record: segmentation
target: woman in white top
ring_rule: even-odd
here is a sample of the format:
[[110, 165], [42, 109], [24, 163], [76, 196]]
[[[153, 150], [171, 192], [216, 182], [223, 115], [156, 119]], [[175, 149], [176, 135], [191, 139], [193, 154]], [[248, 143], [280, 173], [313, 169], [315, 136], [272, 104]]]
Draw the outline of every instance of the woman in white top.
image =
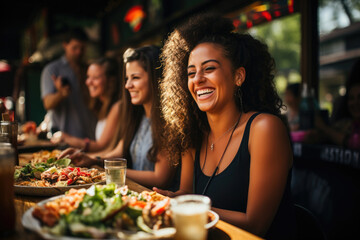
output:
[[88, 88], [91, 97], [90, 108], [94, 111], [98, 118], [95, 132], [96, 134], [96, 140], [83, 139], [72, 136], [63, 132], [56, 133], [52, 139], [54, 143], [63, 142], [72, 147], [80, 148], [87, 152], [98, 152], [106, 149], [110, 144], [116, 132], [115, 130], [118, 124], [120, 116], [120, 88], [119, 67], [117, 61], [111, 58], [102, 58], [95, 61], [88, 67], [86, 84]]

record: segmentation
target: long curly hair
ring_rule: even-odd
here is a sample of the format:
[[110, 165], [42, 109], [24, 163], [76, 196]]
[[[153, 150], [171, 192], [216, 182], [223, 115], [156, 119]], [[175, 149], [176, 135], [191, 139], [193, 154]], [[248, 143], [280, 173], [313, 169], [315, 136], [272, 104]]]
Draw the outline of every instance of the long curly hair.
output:
[[[148, 74], [149, 80], [149, 85], [152, 103], [151, 116], [151, 125], [153, 142], [153, 146], [149, 151], [147, 156], [149, 160], [155, 162], [156, 160], [156, 156], [160, 148], [161, 126], [163, 125], [161, 116], [160, 105], [159, 84], [162, 72], [162, 68], [160, 62], [160, 47], [150, 45], [134, 49], [131, 48], [127, 49], [123, 55], [124, 65], [125, 65], [130, 62], [137, 61]], [[133, 105], [131, 102], [131, 97], [128, 90], [124, 87], [127, 82], [123, 81], [120, 120], [121, 125], [120, 128], [120, 138], [124, 140], [124, 148], [123, 156], [131, 162], [130, 147], [132, 141], [138, 129], [143, 116], [145, 115], [145, 111], [142, 105]], [[123, 75], [125, 80], [126, 71], [124, 66], [124, 71]]]
[[165, 128], [166, 141], [163, 143], [172, 158], [172, 160], [176, 162], [184, 151], [190, 148], [196, 148], [200, 146], [205, 133], [209, 131], [209, 127], [206, 114], [200, 110], [189, 92], [187, 82], [187, 71], [188, 61], [190, 53], [198, 44], [208, 42], [218, 44], [223, 50], [224, 56], [231, 60], [233, 73], [240, 67], [244, 67], [246, 71], [246, 77], [243, 84], [235, 89], [236, 103], [240, 111], [246, 112], [253, 111], [260, 111], [270, 113], [278, 116], [285, 122], [280, 111], [283, 106], [283, 102], [276, 92], [274, 81], [275, 67], [275, 62], [269, 53], [266, 45], [247, 34], [233, 33], [234, 27], [230, 19], [212, 14], [202, 14], [191, 18], [184, 24], [175, 29], [169, 36], [164, 45], [161, 59], [164, 66], [163, 80], [160, 85], [161, 91], [161, 95], [162, 113], [166, 123]]

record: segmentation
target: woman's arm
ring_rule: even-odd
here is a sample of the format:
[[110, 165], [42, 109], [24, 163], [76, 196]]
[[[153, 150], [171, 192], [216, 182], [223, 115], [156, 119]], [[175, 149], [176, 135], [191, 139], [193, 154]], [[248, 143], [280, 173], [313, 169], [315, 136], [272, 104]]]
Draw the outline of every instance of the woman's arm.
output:
[[103, 156], [104, 159], [108, 158], [117, 157], [122, 157], [123, 155], [123, 142], [124, 144], [123, 140], [120, 140], [116, 147], [111, 151], [107, 153]]
[[279, 118], [266, 114], [261, 114], [252, 122], [249, 139], [249, 150], [251, 158], [250, 169], [250, 176], [247, 208], [245, 213], [213, 208], [219, 214], [221, 219], [228, 222], [245, 229], [257, 235], [261, 236], [265, 235], [273, 220], [277, 211], [285, 189], [289, 170], [292, 164], [292, 153], [286, 128]]
[[131, 169], [127, 169], [127, 171], [126, 175], [131, 179], [142, 185], [149, 187], [154, 187], [152, 186], [163, 188], [168, 186], [172, 176], [174, 175], [175, 169], [175, 168], [170, 165], [167, 155], [163, 152], [159, 152], [157, 155], [157, 160], [155, 163], [154, 171], [140, 171]]
[[193, 193], [193, 179], [194, 167], [195, 149], [190, 149], [186, 151], [186, 152], [182, 154], [181, 163], [181, 174], [180, 187], [176, 194], [177, 195]]
[[[63, 132], [59, 134], [54, 134], [54, 137], [50, 140], [54, 143], [64, 142], [72, 147], [84, 149], [87, 148], [86, 150], [88, 152], [98, 152], [102, 150], [108, 146], [112, 139], [114, 135], [114, 130], [117, 126], [119, 118], [119, 106], [120, 102], [116, 102], [112, 107], [108, 115], [106, 120], [106, 124], [100, 139], [96, 141], [85, 139], [75, 137]], [[87, 141], [89, 141], [87, 147]]]
[[64, 158], [69, 158], [72, 160], [72, 164], [79, 167], [90, 167], [93, 165], [99, 165], [103, 167], [103, 165], [102, 161], [100, 162], [96, 159], [91, 157], [84, 153], [79, 149], [71, 148], [67, 148], [66, 150], [62, 151], [60, 155], [58, 157], [59, 159]]
[[171, 197], [173, 197], [184, 194], [188, 194], [193, 192], [193, 178], [194, 164], [194, 160], [195, 150], [189, 150], [182, 154], [181, 163], [181, 172], [180, 187], [178, 191], [174, 192], [159, 189], [155, 187], [153, 190], [160, 193], [161, 194]]
[[74, 148], [85, 149], [86, 145], [86, 140], [72, 136], [64, 132], [59, 132], [61, 131], [54, 133], [53, 137], [51, 138], [51, 142], [56, 144], [59, 143], [63, 142]]

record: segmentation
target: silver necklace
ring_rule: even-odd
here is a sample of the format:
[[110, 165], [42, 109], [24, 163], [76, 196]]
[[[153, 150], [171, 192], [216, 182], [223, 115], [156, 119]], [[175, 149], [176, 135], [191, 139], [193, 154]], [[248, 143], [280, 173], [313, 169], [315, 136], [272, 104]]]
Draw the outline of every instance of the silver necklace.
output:
[[238, 122], [237, 120], [234, 125], [231, 127], [219, 137], [216, 141], [211, 143], [210, 148], [211, 151], [215, 150], [214, 149], [215, 142], [216, 144], [219, 140], [233, 129], [234, 129]]

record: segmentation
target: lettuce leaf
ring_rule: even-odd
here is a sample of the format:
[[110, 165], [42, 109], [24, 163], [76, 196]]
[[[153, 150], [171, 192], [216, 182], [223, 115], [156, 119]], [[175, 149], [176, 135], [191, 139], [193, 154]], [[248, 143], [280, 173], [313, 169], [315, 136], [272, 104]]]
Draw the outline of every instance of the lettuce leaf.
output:
[[47, 164], [52, 164], [58, 159], [56, 158], [50, 158], [47, 160]]
[[19, 179], [19, 178], [21, 175], [21, 169], [16, 169], [14, 173], [14, 178], [15, 180]]
[[61, 159], [60, 159], [54, 162], [54, 164], [60, 167], [64, 167], [64, 168], [69, 166], [71, 162], [71, 159], [67, 158], [63, 158]]

